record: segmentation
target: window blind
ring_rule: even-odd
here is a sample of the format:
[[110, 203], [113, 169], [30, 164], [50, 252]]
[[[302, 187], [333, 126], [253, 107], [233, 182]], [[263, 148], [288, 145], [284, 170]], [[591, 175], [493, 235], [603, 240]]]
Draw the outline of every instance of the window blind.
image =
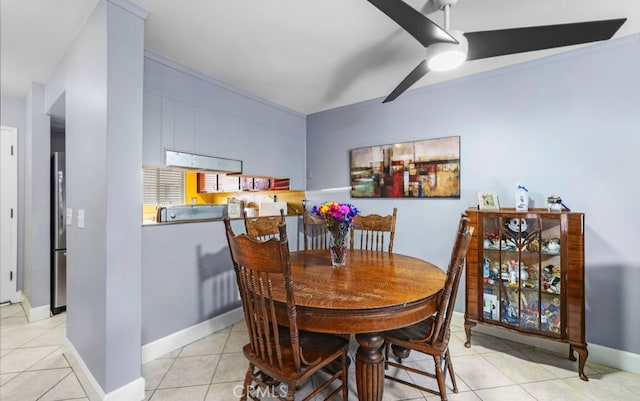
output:
[[185, 172], [177, 170], [154, 168], [143, 168], [143, 203], [157, 205], [180, 204], [184, 204], [185, 188]]

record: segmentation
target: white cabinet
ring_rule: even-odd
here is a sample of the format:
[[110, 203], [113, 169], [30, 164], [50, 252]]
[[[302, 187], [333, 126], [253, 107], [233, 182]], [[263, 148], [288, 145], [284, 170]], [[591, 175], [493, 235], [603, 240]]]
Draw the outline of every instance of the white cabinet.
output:
[[163, 165], [162, 148], [162, 97], [144, 92], [143, 105], [143, 154], [142, 161], [144, 166], [151, 167], [159, 167]]
[[173, 146], [172, 150], [190, 153], [199, 153], [195, 151], [195, 107], [190, 105], [178, 102], [174, 102], [174, 129]]
[[225, 158], [235, 158], [234, 153], [233, 144], [230, 140], [232, 133], [232, 126], [233, 122], [232, 117], [221, 113], [201, 108], [195, 108], [195, 138], [194, 153], [208, 155]]

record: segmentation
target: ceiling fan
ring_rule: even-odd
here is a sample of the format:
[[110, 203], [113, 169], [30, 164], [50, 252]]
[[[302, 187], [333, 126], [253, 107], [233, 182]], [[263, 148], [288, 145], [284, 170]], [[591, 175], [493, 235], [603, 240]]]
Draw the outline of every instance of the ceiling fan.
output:
[[382, 103], [391, 102], [431, 70], [446, 70], [454, 68], [466, 61], [592, 42], [610, 39], [626, 20], [626, 18], [582, 22], [473, 32], [463, 32], [449, 29], [449, 14], [451, 6], [455, 5], [458, 0], [431, 0], [437, 8], [444, 11], [444, 29], [402, 0], [367, 0], [413, 36], [426, 48], [426, 56], [400, 83], [385, 99]]

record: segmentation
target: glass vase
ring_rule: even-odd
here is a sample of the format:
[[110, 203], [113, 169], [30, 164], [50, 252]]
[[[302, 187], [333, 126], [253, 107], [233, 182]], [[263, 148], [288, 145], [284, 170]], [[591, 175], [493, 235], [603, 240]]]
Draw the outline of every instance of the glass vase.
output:
[[341, 267], [345, 265], [347, 256], [347, 248], [346, 244], [335, 244], [330, 246], [329, 250], [330, 250], [332, 265], [334, 267]]
[[346, 235], [348, 231], [337, 230], [333, 230], [331, 233], [329, 243], [329, 249], [331, 257], [332, 265], [334, 267], [340, 267], [345, 265], [347, 256], [347, 250]]

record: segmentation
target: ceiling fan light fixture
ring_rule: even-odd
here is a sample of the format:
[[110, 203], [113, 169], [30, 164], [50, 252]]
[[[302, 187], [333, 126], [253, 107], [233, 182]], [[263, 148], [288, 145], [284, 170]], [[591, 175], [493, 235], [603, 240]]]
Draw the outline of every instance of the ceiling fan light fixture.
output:
[[444, 71], [451, 70], [460, 66], [466, 60], [468, 51], [468, 41], [461, 31], [454, 31], [456, 30], [448, 32], [459, 42], [458, 44], [450, 43], [437, 43], [428, 47], [426, 51], [426, 57], [428, 69], [435, 71]]

